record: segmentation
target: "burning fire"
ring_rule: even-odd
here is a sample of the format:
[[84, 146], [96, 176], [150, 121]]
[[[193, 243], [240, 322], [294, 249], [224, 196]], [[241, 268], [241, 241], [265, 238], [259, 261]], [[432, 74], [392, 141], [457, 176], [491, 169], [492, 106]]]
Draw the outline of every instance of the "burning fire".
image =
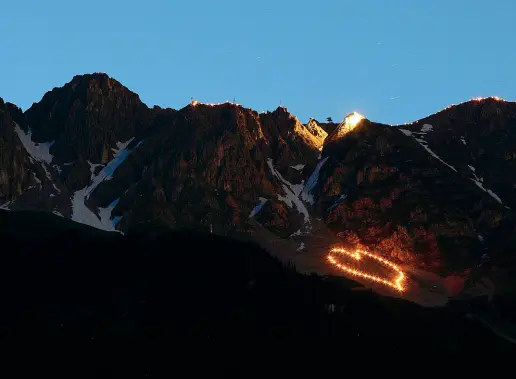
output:
[[471, 99], [472, 101], [476, 101], [479, 102], [487, 99], [491, 99], [497, 101], [506, 101], [503, 98], [495, 96], [490, 96], [492, 97], [479, 97]]
[[339, 138], [353, 130], [365, 117], [357, 112], [353, 112], [353, 113], [346, 117], [343, 122], [339, 125], [337, 129], [338, 131], [337, 137], [340, 137]]
[[500, 97], [496, 96], [492, 96], [488, 97], [479, 97], [473, 98], [465, 102], [458, 104], [451, 104], [442, 110], [447, 110], [456, 106], [462, 104], [466, 103], [470, 101], [480, 102], [490, 99], [500, 102], [506, 102], [506, 100]]
[[[202, 105], [210, 107], [215, 107], [228, 104], [232, 104], [237, 106], [241, 106], [241, 104], [238, 104], [234, 102], [231, 102], [228, 100], [223, 103], [202, 103]], [[197, 106], [201, 104], [200, 102], [196, 100], [192, 100], [191, 103], [192, 106]]]
[[352, 114], [345, 118], [345, 126], [351, 130], [356, 127], [359, 122], [365, 118], [364, 116], [356, 112], [353, 112]]
[[[350, 251], [342, 248], [332, 248], [328, 257], [328, 261], [341, 270], [349, 274], [373, 281], [374, 282], [379, 283], [397, 290], [401, 292], [405, 289], [402, 285], [405, 279], [405, 275], [399, 267], [393, 263], [377, 255], [361, 250]], [[355, 269], [353, 267], [345, 265], [339, 262], [334, 256], [338, 254], [347, 256], [357, 260], [361, 260], [363, 256], [370, 258], [393, 270], [397, 275], [394, 280], [388, 280], [379, 276], [367, 273], [367, 272]]]

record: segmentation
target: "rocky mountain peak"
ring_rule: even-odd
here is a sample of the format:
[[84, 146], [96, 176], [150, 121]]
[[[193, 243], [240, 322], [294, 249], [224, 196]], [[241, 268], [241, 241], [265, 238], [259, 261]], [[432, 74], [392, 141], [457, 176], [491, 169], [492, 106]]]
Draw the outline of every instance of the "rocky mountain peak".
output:
[[0, 100], [0, 116], [9, 116], [11, 120], [12, 121], [19, 124], [23, 124], [24, 123], [23, 118], [23, 111], [19, 107], [14, 104], [9, 102], [5, 102], [1, 97]]
[[70, 83], [67, 83], [74, 89], [85, 86], [91, 89], [97, 87], [103, 89], [112, 89], [116, 86], [117, 87], [124, 87], [121, 83], [104, 73], [94, 73], [88, 74], [78, 75], [74, 76]]
[[285, 106], [281, 105], [280, 105], [272, 112], [274, 113], [281, 114], [285, 114], [291, 116], [292, 116], [291, 114]]
[[81, 159], [100, 163], [106, 150], [111, 154], [111, 148], [116, 148], [116, 143], [126, 141], [145, 131], [149, 125], [150, 110], [140, 101], [139, 96], [105, 74], [88, 74], [74, 77], [70, 82], [59, 88], [55, 88], [44, 96], [41, 101], [32, 105], [25, 113], [26, 119], [32, 134], [32, 139], [36, 142], [56, 141], [52, 148], [52, 152], [58, 162], [69, 162]]
[[306, 127], [309, 131], [311, 133], [316, 137], [321, 138], [324, 142], [324, 140], [328, 135], [328, 134], [319, 124], [314, 118], [310, 118], [308, 124], [307, 122]]
[[492, 117], [499, 117], [503, 115], [506, 117], [516, 117], [516, 103], [512, 103], [504, 100], [498, 97], [488, 97], [486, 98], [477, 98], [470, 101], [461, 105], [462, 107], [466, 108], [465, 112], [470, 112], [474, 115], [482, 119], [486, 119]]
[[97, 105], [102, 105], [103, 100], [117, 98], [130, 100], [135, 103], [140, 102], [138, 95], [131, 91], [116, 80], [103, 73], [75, 75], [72, 80], [61, 87], [56, 87], [44, 95], [41, 101], [32, 105], [27, 111], [27, 115], [29, 119], [36, 117], [30, 117], [37, 114], [46, 108], [55, 107], [72, 106], [79, 103], [86, 107], [94, 107]]
[[453, 104], [434, 114], [419, 120], [419, 123], [437, 119], [442, 120], [460, 120], [460, 122], [465, 122], [473, 124], [491, 119], [504, 118], [516, 118], [516, 102], [510, 102], [498, 97], [480, 97], [458, 104]]

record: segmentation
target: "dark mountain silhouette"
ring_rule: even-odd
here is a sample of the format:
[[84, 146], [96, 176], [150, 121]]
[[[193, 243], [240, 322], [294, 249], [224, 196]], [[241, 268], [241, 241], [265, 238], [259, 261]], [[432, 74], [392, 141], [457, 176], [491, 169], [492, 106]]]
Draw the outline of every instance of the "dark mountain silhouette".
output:
[[141, 231], [125, 235], [104, 232], [46, 213], [0, 211], [0, 238], [6, 246], [16, 246], [16, 250], [1, 254], [0, 274], [3, 310], [0, 317], [2, 339], [11, 337], [21, 341], [43, 338], [77, 342], [94, 340], [102, 345], [115, 339], [130, 338], [149, 348], [158, 348], [164, 342], [178, 348], [186, 343], [250, 347], [261, 341], [291, 341], [296, 340], [335, 341], [350, 347], [364, 339], [375, 342], [377, 347], [387, 345], [401, 352], [416, 349], [420, 352], [481, 354], [486, 346], [497, 352], [511, 351], [513, 345], [496, 336], [477, 322], [463, 318], [470, 306], [460, 303], [448, 308], [424, 309], [407, 301], [385, 298], [366, 291], [356, 291], [357, 285], [347, 279], [301, 275], [271, 257], [256, 245], [213, 235], [190, 232], [158, 231], [151, 233]]

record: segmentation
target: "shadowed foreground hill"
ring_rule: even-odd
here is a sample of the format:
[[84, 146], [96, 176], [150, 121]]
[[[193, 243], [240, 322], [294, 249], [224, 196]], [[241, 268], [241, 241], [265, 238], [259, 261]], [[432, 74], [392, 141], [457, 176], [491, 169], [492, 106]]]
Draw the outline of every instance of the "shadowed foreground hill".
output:
[[[351, 290], [353, 284], [346, 280], [301, 275], [281, 264], [255, 245], [214, 236], [183, 232], [135, 233], [125, 236], [115, 233], [98, 232], [49, 214], [0, 212], [2, 250], [0, 268], [2, 308], [0, 323], [2, 338], [30, 339], [49, 338], [79, 342], [93, 339], [105, 343], [122, 338], [136, 339], [150, 348], [160, 342], [179, 346], [185, 341], [216, 346], [228, 344], [239, 347], [255, 346], [257, 341], [288, 341], [311, 338], [337, 341], [348, 347], [373, 339], [400, 351], [416, 348], [420, 351], [453, 352], [474, 352], [486, 349], [504, 351], [512, 349], [512, 345], [496, 336], [476, 322], [466, 320], [458, 309], [424, 309], [414, 304], [399, 300], [381, 297], [366, 291]], [[37, 230], [46, 229], [45, 236]]]

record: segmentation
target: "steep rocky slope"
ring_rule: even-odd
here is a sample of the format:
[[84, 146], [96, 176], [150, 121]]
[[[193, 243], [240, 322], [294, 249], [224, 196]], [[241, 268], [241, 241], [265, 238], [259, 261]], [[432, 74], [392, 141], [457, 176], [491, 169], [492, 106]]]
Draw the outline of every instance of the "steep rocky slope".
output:
[[[264, 199], [273, 201], [283, 193], [281, 171], [286, 177], [295, 179], [299, 175], [291, 166], [301, 161], [310, 167], [314, 166], [324, 140], [312, 134], [283, 107], [271, 113], [259, 114], [251, 110], [230, 103], [211, 105], [193, 103], [179, 111], [166, 114], [158, 113], [153, 121], [152, 134], [142, 141], [141, 145], [122, 163], [113, 179], [101, 183], [93, 194], [90, 206], [106, 207], [118, 200], [113, 214], [123, 216], [119, 226], [123, 231], [145, 222], [158, 222], [173, 227], [199, 228], [221, 234], [249, 230], [248, 219], [254, 208]], [[297, 218], [296, 210], [292, 209], [292, 218]]]
[[70, 191], [79, 190], [89, 184], [90, 174], [96, 172], [114, 158], [116, 152], [142, 136], [150, 125], [151, 111], [140, 101], [138, 96], [113, 79], [104, 74], [75, 76], [72, 81], [60, 88], [56, 88], [46, 94], [41, 101], [32, 105], [25, 113], [26, 127], [22, 128], [26, 132], [30, 131], [32, 140], [36, 143], [53, 142], [49, 152], [52, 156], [52, 164], [59, 173], [59, 178]]
[[[46, 147], [44, 165], [56, 191], [52, 195], [58, 205], [55, 210], [66, 217], [107, 230], [127, 230], [147, 222], [159, 222], [166, 226], [203, 229], [222, 234], [248, 230], [247, 219], [263, 198], [275, 202], [280, 195], [289, 201], [288, 216], [296, 226], [306, 223], [307, 211], [299, 201], [292, 205], [292, 190], [286, 182], [301, 182], [304, 174], [314, 167], [327, 133], [316, 125], [309, 128], [301, 123], [283, 107], [261, 114], [231, 103], [213, 105], [194, 102], [180, 111], [146, 107], [135, 94], [105, 74], [75, 76], [71, 82], [48, 93], [23, 114], [17, 124], [28, 144]], [[35, 209], [50, 210], [49, 206], [36, 206], [29, 201], [17, 199], [9, 209]], [[278, 210], [276, 206], [268, 217], [274, 219]], [[4, 199], [13, 200], [10, 193]], [[30, 152], [30, 146], [25, 146], [25, 151]]]
[[48, 151], [51, 144], [40, 144], [32, 142], [30, 133], [26, 133], [22, 129], [27, 129], [24, 115], [21, 110], [11, 103], [5, 103], [0, 97], [0, 207], [8, 209], [28, 208], [41, 209], [49, 211], [55, 211], [58, 204], [56, 197], [64, 188], [59, 188], [54, 184], [55, 172], [50, 165], [52, 158]]
[[401, 126], [405, 134], [410, 135], [431, 149], [445, 161], [456, 169], [459, 174], [467, 178], [501, 204], [510, 207], [516, 207], [516, 178], [510, 174], [516, 171], [516, 104], [492, 97], [475, 99], [468, 102], [452, 106], [434, 115], [425, 118], [412, 124]]
[[363, 119], [356, 128], [340, 138], [329, 138], [323, 152], [324, 164], [319, 175], [318, 200], [317, 205], [319, 213], [326, 214], [328, 224], [349, 243], [360, 243], [377, 249], [388, 256], [435, 271], [463, 271], [475, 264], [483, 253], [483, 240], [502, 223], [510, 219], [509, 211], [486, 193], [456, 172], [454, 168], [426, 149], [419, 142], [396, 127], [373, 123]]
[[15, 132], [14, 123], [14, 119], [23, 119], [22, 112], [11, 104], [6, 104], [0, 97], [0, 198], [0, 202], [5, 201], [23, 193], [29, 186], [31, 177], [26, 174], [27, 168], [30, 165], [28, 153], [24, 150], [18, 137]]

